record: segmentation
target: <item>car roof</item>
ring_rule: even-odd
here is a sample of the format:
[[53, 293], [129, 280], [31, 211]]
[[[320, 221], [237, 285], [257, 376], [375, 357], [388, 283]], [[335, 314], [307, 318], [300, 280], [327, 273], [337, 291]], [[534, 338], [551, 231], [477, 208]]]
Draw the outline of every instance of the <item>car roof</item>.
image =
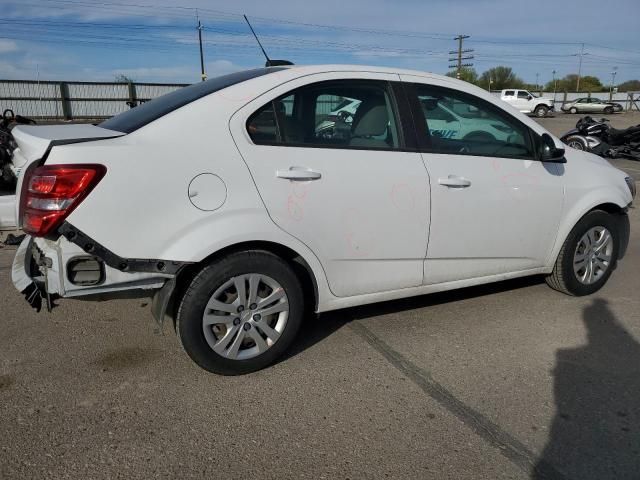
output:
[[317, 65], [299, 65], [287, 66], [285, 69], [298, 72], [303, 69], [307, 73], [311, 73], [338, 72], [342, 71], [349, 72], [358, 72], [385, 73], [411, 75], [451, 80], [468, 85], [468, 83], [454, 78], [423, 71], [390, 67], [385, 67], [369, 65], [341, 64], [319, 64]]
[[468, 82], [451, 77], [430, 72], [392, 67], [385, 67], [369, 65], [341, 64], [318, 64], [314, 65], [297, 65], [287, 66], [282, 69], [290, 71], [295, 77], [301, 73], [308, 74], [312, 74], [332, 72], [351, 72], [374, 73], [383, 73], [401, 75], [409, 75], [421, 77], [429, 79], [436, 79], [450, 83], [452, 87], [456, 87], [468, 91], [474, 91], [486, 93], [486, 90]]

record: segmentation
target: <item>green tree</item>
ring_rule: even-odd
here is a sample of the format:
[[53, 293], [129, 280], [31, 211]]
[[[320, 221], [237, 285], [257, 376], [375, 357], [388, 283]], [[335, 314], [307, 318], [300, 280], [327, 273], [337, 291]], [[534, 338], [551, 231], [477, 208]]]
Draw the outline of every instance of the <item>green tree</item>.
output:
[[[597, 77], [587, 75], [580, 78], [580, 84], [579, 86], [580, 92], [586, 92], [590, 93], [603, 91], [605, 88]], [[577, 88], [578, 74], [567, 74], [564, 78], [557, 80], [557, 91], [577, 92]], [[553, 82], [549, 82], [547, 85], [547, 90], [553, 90]]]
[[[460, 73], [460, 79], [473, 84], [478, 84], [478, 75], [475, 69], [467, 67], [462, 67]], [[457, 78], [456, 70], [453, 70], [446, 73], [446, 76], [454, 78]]]
[[[544, 87], [544, 91], [549, 92], [553, 92], [554, 90], [554, 80], [550, 80], [552, 81], [547, 82]], [[561, 89], [560, 84], [561, 86], [560, 79], [555, 79], [555, 87], [556, 91], [560, 91]]]
[[617, 87], [618, 87], [618, 91], [622, 92], [639, 91], [640, 91], [640, 80], [630, 80], [619, 84]]
[[480, 85], [487, 88], [491, 80], [491, 90], [501, 90], [507, 88], [523, 88], [524, 82], [513, 72], [512, 68], [504, 66], [497, 66], [482, 73], [479, 80]]

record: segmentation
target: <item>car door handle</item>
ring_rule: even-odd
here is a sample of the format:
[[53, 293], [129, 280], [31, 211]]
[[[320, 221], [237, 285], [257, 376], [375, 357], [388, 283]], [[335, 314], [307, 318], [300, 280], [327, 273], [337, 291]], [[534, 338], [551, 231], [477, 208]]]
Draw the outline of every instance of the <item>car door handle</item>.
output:
[[286, 170], [277, 170], [276, 175], [277, 177], [294, 181], [305, 181], [316, 180], [321, 178], [321, 173], [313, 170], [301, 167], [291, 167]]
[[463, 177], [458, 176], [454, 175], [450, 175], [446, 178], [439, 178], [437, 182], [441, 185], [454, 188], [465, 188], [471, 186], [471, 181]]

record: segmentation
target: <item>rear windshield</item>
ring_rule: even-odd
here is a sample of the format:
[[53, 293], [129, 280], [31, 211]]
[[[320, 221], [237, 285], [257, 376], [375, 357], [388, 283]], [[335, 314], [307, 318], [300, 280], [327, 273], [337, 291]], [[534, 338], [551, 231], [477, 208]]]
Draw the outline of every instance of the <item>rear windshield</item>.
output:
[[99, 124], [100, 127], [125, 133], [130, 133], [155, 120], [177, 109], [198, 99], [225, 88], [266, 74], [282, 70], [287, 67], [268, 67], [242, 71], [218, 77], [188, 86], [154, 99], [113, 117]]

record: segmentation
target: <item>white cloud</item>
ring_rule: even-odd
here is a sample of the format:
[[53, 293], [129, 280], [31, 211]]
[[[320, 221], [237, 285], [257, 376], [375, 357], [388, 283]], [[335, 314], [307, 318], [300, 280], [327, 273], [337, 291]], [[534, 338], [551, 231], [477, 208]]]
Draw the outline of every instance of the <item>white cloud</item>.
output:
[[13, 52], [19, 50], [18, 46], [15, 41], [7, 39], [0, 39], [0, 54], [8, 53]]

